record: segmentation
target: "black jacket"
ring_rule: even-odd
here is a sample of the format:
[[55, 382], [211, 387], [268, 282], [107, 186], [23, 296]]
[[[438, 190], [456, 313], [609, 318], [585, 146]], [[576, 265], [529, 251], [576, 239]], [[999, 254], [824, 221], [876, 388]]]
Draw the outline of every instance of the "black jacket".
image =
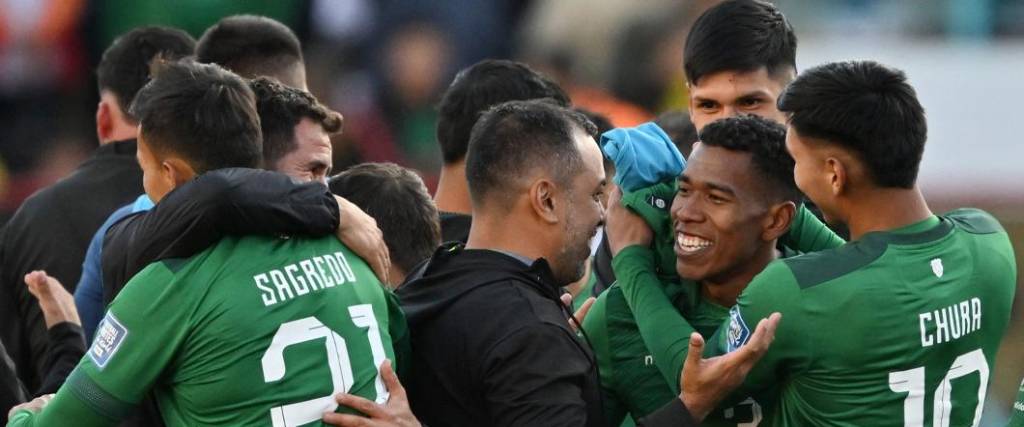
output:
[[456, 243], [441, 247], [398, 292], [408, 321], [412, 345], [412, 376], [406, 385], [413, 411], [425, 424], [435, 426], [597, 426], [604, 425], [600, 399], [596, 362], [588, 345], [568, 328], [569, 313], [559, 301], [560, 289], [554, 284], [548, 264], [542, 259], [529, 266], [510, 256], [489, 250], [466, 250]]
[[15, 374], [13, 363], [7, 355], [2, 342], [0, 342], [0, 422], [6, 425], [7, 415], [11, 407], [30, 400], [35, 396], [52, 393], [57, 391], [85, 353], [85, 342], [82, 328], [78, 325], [67, 322], [63, 322], [55, 325], [48, 330], [48, 349], [46, 353], [46, 362], [47, 370], [41, 389], [36, 393], [29, 392]]
[[104, 283], [104, 303], [108, 305], [129, 280], [149, 264], [163, 259], [189, 257], [203, 251], [227, 235], [270, 234], [290, 234], [319, 236], [333, 234], [339, 223], [338, 204], [327, 187], [321, 183], [297, 183], [282, 173], [243, 168], [228, 168], [208, 172], [168, 193], [152, 210], [132, 214], [112, 225], [105, 236], [101, 263]]
[[46, 369], [44, 364], [47, 345], [47, 331], [38, 303], [29, 293], [23, 279], [28, 272], [39, 269], [56, 278], [72, 293], [78, 281], [85, 253], [93, 234], [113, 211], [130, 202], [143, 192], [141, 172], [135, 157], [136, 145], [134, 139], [103, 145], [70, 175], [57, 183], [36, 193], [24, 202], [5, 227], [0, 240], [0, 326], [0, 337], [17, 369], [18, 375], [30, 392], [35, 393], [39, 388]]
[[469, 215], [451, 212], [440, 212], [439, 218], [442, 237], [442, 242], [456, 242], [467, 243], [469, 232], [471, 225], [472, 217]]

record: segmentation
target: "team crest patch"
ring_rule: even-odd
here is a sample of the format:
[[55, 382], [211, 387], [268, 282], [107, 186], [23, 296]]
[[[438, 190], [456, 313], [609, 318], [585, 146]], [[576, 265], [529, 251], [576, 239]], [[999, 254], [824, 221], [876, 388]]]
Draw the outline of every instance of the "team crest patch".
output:
[[104, 368], [109, 361], [117, 351], [128, 335], [128, 331], [109, 311], [98, 327], [93, 343], [89, 351], [89, 355], [95, 365], [101, 369]]
[[931, 259], [930, 264], [933, 272], [936, 277], [940, 278], [943, 276], [944, 270], [943, 264], [941, 258]]
[[669, 206], [665, 199], [652, 195], [647, 200], [648, 204], [661, 210], [665, 210]]
[[738, 306], [734, 306], [730, 311], [730, 324], [728, 332], [728, 346], [727, 351], [732, 352], [738, 349], [749, 340], [751, 334], [740, 313]]

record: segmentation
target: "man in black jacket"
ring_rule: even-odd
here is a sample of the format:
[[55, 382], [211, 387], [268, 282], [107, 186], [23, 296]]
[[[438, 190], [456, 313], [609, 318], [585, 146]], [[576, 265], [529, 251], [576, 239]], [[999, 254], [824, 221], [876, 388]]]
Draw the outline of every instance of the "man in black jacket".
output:
[[118, 38], [105, 52], [97, 69], [100, 100], [97, 110], [97, 134], [101, 147], [69, 177], [29, 197], [8, 223], [0, 238], [0, 326], [0, 336], [18, 370], [18, 376], [33, 395], [39, 389], [45, 368], [43, 355], [47, 346], [47, 333], [38, 303], [26, 290], [23, 281], [25, 274], [33, 270], [45, 270], [72, 291], [78, 281], [85, 252], [91, 237], [111, 212], [132, 200], [142, 192], [141, 171], [135, 159], [137, 122], [128, 112], [128, 107], [137, 92], [149, 79], [148, 68], [150, 60], [158, 54], [170, 59], [193, 54], [195, 42], [186, 32], [163, 27], [144, 27], [133, 30]]
[[577, 337], [567, 320], [571, 315], [560, 301], [561, 287], [581, 278], [589, 251], [589, 241], [603, 221], [602, 197], [605, 185], [601, 154], [593, 139], [596, 129], [583, 115], [543, 101], [515, 101], [501, 104], [484, 114], [473, 129], [465, 166], [474, 218], [466, 246], [451, 244], [441, 247], [399, 292], [409, 323], [413, 354], [412, 375], [407, 384], [413, 411], [427, 425], [478, 426], [547, 425], [599, 425], [603, 424], [595, 360], [586, 340]]

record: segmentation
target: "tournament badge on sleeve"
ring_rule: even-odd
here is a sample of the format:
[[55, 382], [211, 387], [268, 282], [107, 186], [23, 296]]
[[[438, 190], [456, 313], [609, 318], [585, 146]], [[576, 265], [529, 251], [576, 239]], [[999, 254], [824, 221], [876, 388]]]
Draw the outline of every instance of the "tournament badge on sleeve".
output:
[[738, 306], [735, 306], [730, 309], [730, 323], [728, 333], [727, 352], [732, 352], [738, 349], [748, 341], [750, 337], [750, 331], [742, 317]]
[[127, 330], [109, 311], [97, 328], [97, 332], [92, 345], [89, 351], [89, 356], [98, 368], [103, 369], [119, 348], [124, 341], [128, 334]]

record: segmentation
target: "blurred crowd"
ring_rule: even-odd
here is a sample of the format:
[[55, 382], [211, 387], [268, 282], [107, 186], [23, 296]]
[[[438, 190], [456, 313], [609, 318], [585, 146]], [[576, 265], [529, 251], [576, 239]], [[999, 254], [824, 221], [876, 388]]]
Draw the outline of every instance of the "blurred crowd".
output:
[[[225, 15], [248, 13], [269, 16], [286, 24], [298, 34], [306, 51], [310, 91], [345, 116], [344, 132], [334, 139], [334, 170], [365, 161], [393, 161], [419, 171], [432, 192], [442, 159], [434, 135], [437, 99], [456, 71], [483, 58], [518, 58], [553, 77], [569, 92], [576, 105], [609, 116], [615, 126], [636, 125], [666, 111], [685, 109], [686, 91], [681, 67], [682, 43], [691, 21], [715, 0], [651, 0], [640, 2], [617, 0], [439, 0], [427, 2], [408, 0], [255, 0], [242, 2], [227, 0], [0, 0], [0, 129], [0, 223], [4, 222], [28, 195], [68, 174], [96, 145], [93, 112], [98, 101], [93, 71], [104, 48], [119, 34], [142, 24], [161, 24], [182, 28], [194, 36]], [[778, 2], [800, 31], [835, 35], [877, 33], [916, 37], [999, 39], [1024, 35], [1024, 0], [829, 0], [786, 0]]]

